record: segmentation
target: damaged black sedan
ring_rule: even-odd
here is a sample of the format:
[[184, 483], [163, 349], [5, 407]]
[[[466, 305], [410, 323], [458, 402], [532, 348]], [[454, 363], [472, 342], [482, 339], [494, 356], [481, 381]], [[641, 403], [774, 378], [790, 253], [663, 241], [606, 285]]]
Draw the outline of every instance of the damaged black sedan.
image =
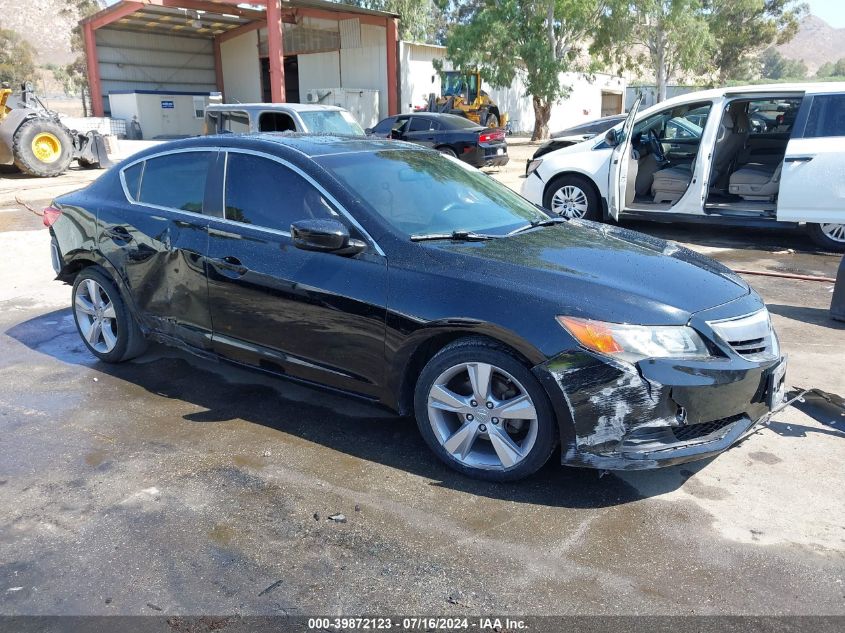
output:
[[414, 415], [425, 441], [443, 462], [467, 475], [499, 481], [523, 478], [544, 465], [559, 445], [563, 464], [612, 469], [650, 468], [703, 458], [725, 450], [767, 417], [783, 398], [785, 364], [764, 303], [745, 282], [721, 264], [674, 244], [612, 226], [552, 217], [487, 176], [435, 152], [405, 143], [332, 137], [227, 135], [183, 140], [146, 150], [109, 171], [86, 189], [60, 197], [45, 211], [57, 279], [73, 285], [72, 310], [79, 332], [89, 351], [104, 362], [121, 362], [140, 355], [152, 340], [380, 403], [402, 414]]

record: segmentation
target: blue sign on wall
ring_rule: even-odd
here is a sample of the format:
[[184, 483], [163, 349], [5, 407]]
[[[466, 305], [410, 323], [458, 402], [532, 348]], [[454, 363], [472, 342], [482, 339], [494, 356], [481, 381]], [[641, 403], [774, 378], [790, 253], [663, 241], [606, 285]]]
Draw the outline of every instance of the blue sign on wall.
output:
[[170, 100], [162, 100], [161, 103], [161, 108], [164, 109], [174, 109], [174, 101]]

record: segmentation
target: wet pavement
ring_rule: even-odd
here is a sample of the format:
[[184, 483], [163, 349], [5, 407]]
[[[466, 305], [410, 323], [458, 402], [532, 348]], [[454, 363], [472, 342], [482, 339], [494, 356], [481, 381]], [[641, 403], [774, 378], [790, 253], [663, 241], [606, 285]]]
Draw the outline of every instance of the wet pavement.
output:
[[[777, 414], [772, 424], [716, 459], [652, 472], [615, 474], [559, 467], [554, 459], [537, 475], [519, 484], [496, 485], [465, 479], [442, 466], [428, 453], [411, 419], [399, 418], [375, 407], [157, 346], [130, 364], [108, 365], [95, 361], [78, 338], [68, 307], [70, 288], [51, 281], [47, 235], [36, 217], [10, 211], [0, 215], [0, 304], [0, 614], [358, 614], [362, 613], [473, 614], [845, 614], [845, 413], [828, 399], [817, 396]], [[845, 326], [826, 317], [832, 284], [747, 276], [768, 303], [790, 361], [789, 385], [845, 395]], [[734, 267], [834, 276], [838, 257], [817, 253], [803, 237], [788, 231], [763, 232], [637, 224], [635, 228], [681, 241]], [[41, 203], [50, 196], [35, 191], [30, 199]], [[328, 519], [340, 512], [345, 523]]]

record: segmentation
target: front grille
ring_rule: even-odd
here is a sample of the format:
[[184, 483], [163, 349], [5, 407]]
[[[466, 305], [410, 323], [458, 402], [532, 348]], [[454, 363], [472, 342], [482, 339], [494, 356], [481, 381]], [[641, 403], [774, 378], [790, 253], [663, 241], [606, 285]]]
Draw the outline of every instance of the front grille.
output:
[[672, 428], [672, 433], [678, 441], [686, 442], [703, 438], [713, 435], [740, 420], [744, 417], [740, 415], [708, 422]]
[[778, 357], [777, 340], [772, 327], [768, 311], [764, 308], [752, 314], [734, 318], [708, 322], [708, 324], [718, 336], [739, 355], [754, 361], [769, 360]]

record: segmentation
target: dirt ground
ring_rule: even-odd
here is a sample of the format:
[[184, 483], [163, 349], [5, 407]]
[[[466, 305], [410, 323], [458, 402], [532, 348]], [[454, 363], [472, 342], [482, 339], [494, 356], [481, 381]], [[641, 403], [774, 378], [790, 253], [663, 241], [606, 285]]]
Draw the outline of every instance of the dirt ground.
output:
[[[0, 614], [454, 614], [845, 614], [845, 412], [813, 398], [778, 413], [770, 425], [715, 459], [651, 472], [615, 474], [559, 467], [554, 458], [539, 474], [519, 484], [495, 485], [465, 479], [440, 465], [426, 449], [412, 421], [357, 402], [158, 347], [133, 362], [113, 367], [94, 360], [77, 336], [69, 308], [70, 289], [52, 280], [46, 231], [14, 202], [15, 195], [37, 206], [97, 175], [76, 170], [58, 179], [42, 181], [0, 175]], [[790, 363], [789, 385], [845, 395], [845, 325], [828, 318], [832, 284], [746, 275], [767, 302]], [[638, 223], [631, 227], [684, 243], [735, 268], [835, 276], [839, 257], [818, 252], [801, 233]], [[532, 146], [513, 142], [511, 165], [492, 174], [515, 188]], [[328, 519], [341, 512], [345, 523]]]

